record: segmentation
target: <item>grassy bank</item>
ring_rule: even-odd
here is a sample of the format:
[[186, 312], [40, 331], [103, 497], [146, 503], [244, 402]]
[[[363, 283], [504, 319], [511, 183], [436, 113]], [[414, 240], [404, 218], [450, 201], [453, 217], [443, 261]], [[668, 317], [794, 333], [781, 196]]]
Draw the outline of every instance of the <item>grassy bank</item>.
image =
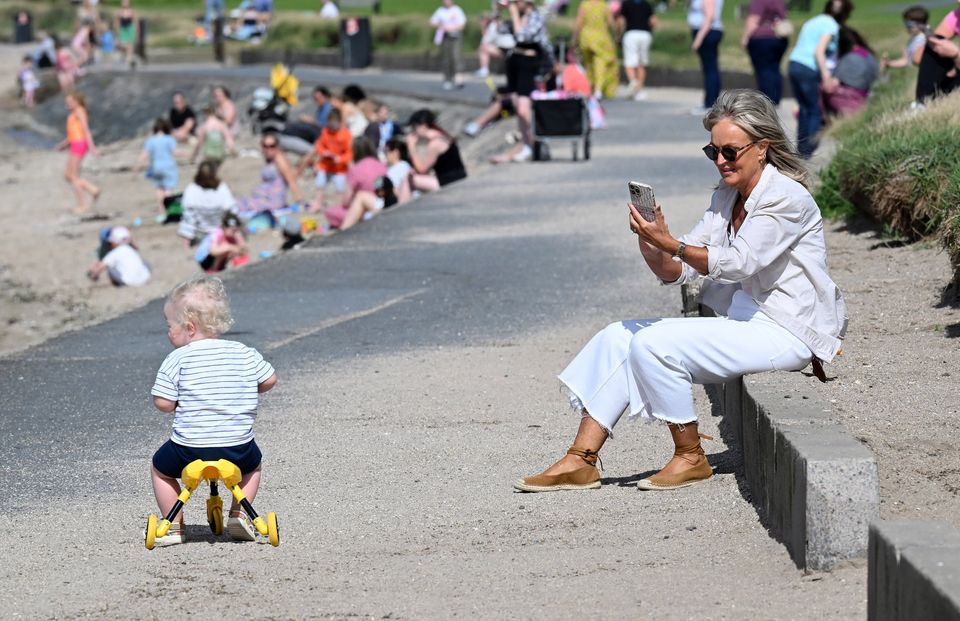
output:
[[[375, 49], [384, 52], [424, 52], [434, 49], [431, 30], [426, 18], [440, 4], [439, 0], [382, 0], [382, 15], [371, 16]], [[275, 0], [276, 12], [275, 23], [265, 45], [279, 49], [330, 48], [339, 45], [338, 23], [320, 20], [317, 14], [320, 0]], [[191, 45], [188, 40], [202, 7], [200, 0], [134, 0], [133, 5], [149, 22], [149, 44], [153, 47], [183, 47]], [[861, 31], [876, 50], [898, 57], [906, 40], [900, 20], [901, 6], [884, 0], [858, 0], [850, 24]], [[698, 66], [697, 56], [690, 50], [690, 33], [686, 25], [684, 3], [672, 0], [673, 5], [658, 15], [661, 25], [655, 36], [651, 52], [651, 64], [657, 67], [694, 68]], [[749, 59], [739, 45], [743, 22], [738, 16], [739, 10], [747, 1], [725, 0], [723, 12], [725, 33], [720, 52], [720, 66], [726, 70], [751, 71]], [[16, 8], [27, 6], [36, 14], [38, 27], [68, 35], [72, 27], [75, 8], [66, 3], [47, 0], [18, 1], [0, 0], [0, 9], [8, 13]], [[458, 0], [469, 16], [465, 49], [469, 54], [480, 41], [479, 15], [490, 7], [490, 0]], [[574, 0], [570, 16], [551, 19], [549, 26], [553, 38], [566, 38], [573, 27]], [[823, 0], [811, 0], [810, 11], [792, 10], [791, 17], [798, 28], [805, 21], [822, 10]], [[935, 23], [953, 7], [945, 6], [931, 10], [931, 23]], [[106, 16], [119, 6], [119, 0], [105, 0], [100, 3]], [[368, 10], [352, 10], [348, 13], [370, 15]]]
[[892, 234], [909, 240], [936, 237], [949, 254], [956, 276], [960, 276], [960, 148], [960, 93], [942, 98], [922, 111], [910, 111], [916, 74], [905, 70], [878, 88], [869, 106], [861, 115], [837, 125], [832, 131], [839, 145], [836, 154], [822, 175], [823, 182], [816, 198], [826, 216], [846, 216], [856, 210], [867, 213]]

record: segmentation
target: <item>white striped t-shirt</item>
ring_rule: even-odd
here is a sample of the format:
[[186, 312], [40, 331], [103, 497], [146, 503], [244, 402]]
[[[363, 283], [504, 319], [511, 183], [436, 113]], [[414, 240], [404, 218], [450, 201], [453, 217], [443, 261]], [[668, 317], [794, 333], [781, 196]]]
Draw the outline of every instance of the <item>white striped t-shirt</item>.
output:
[[235, 446], [249, 442], [254, 438], [253, 425], [259, 400], [258, 385], [274, 375], [274, 368], [257, 351], [238, 342], [218, 339], [202, 339], [188, 344], [175, 350], [168, 355], [159, 369], [151, 395], [177, 402], [171, 439], [178, 444], [194, 447], [210, 447]]

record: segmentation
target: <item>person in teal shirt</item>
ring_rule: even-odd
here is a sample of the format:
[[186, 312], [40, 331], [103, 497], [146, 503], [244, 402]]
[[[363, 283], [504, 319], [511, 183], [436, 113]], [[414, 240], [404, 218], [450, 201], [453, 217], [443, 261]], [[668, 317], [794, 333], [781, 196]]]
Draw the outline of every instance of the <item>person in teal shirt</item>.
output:
[[849, 0], [827, 0], [823, 13], [807, 21], [801, 28], [794, 48], [790, 55], [788, 73], [799, 108], [797, 138], [800, 156], [809, 160], [818, 145], [817, 135], [823, 126], [823, 116], [820, 105], [821, 88], [826, 94], [832, 92], [837, 86], [831, 70], [836, 61], [836, 54], [839, 30], [849, 17], [854, 7]]

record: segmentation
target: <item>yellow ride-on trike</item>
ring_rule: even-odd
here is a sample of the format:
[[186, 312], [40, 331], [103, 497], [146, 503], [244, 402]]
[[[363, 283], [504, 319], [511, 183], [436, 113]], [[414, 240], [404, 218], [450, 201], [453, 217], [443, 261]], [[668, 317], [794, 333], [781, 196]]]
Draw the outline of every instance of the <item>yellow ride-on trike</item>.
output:
[[163, 519], [158, 523], [156, 514], [149, 514], [145, 536], [145, 547], [152, 551], [157, 537], [163, 537], [169, 529], [175, 516], [184, 506], [192, 494], [204, 480], [209, 480], [211, 493], [207, 501], [207, 515], [210, 528], [215, 535], [221, 535], [223, 531], [223, 504], [218, 492], [217, 480], [222, 480], [252, 520], [259, 533], [268, 537], [270, 544], [277, 547], [280, 543], [277, 518], [275, 512], [268, 512], [266, 520], [258, 515], [245, 495], [239, 485], [242, 475], [239, 468], [230, 461], [222, 459], [216, 461], [194, 460], [183, 469], [181, 477], [183, 489], [174, 505]]

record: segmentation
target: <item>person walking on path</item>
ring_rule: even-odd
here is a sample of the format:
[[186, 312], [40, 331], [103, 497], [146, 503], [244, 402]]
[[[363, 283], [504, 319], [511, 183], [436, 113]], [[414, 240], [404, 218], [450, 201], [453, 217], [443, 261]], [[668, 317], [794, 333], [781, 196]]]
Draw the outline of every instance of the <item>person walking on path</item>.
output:
[[573, 31], [573, 43], [579, 47], [582, 62], [587, 70], [587, 76], [595, 91], [594, 96], [610, 98], [614, 97], [619, 83], [619, 69], [615, 44], [610, 31], [615, 28], [614, 19], [604, 0], [583, 0], [579, 6]]
[[710, 478], [713, 472], [701, 446], [691, 384], [722, 383], [748, 373], [798, 370], [813, 362], [815, 374], [822, 375], [821, 361], [830, 361], [840, 350], [848, 316], [841, 293], [827, 272], [823, 221], [818, 206], [806, 187], [807, 171], [785, 134], [773, 102], [756, 90], [723, 91], [703, 121], [711, 140], [702, 150], [715, 164], [721, 180], [702, 219], [688, 234], [673, 238], [657, 205], [654, 221], [646, 221], [632, 204], [629, 208], [629, 226], [636, 235], [646, 265], [661, 283], [678, 285], [704, 275], [703, 301], [719, 315], [712, 318], [663, 318], [621, 321], [609, 325], [590, 340], [559, 377], [580, 420], [579, 429], [568, 453], [541, 474], [519, 480], [514, 488], [529, 492], [600, 488], [597, 454], [623, 414], [667, 425], [675, 445], [674, 456], [659, 473], [637, 482], [641, 490], [672, 490]]
[[536, 77], [550, 71], [557, 72], [558, 68], [543, 16], [536, 8], [531, 0], [518, 0], [507, 4], [516, 44], [506, 61], [507, 79], [507, 90], [511, 95], [512, 106], [517, 118], [521, 139], [513, 148], [490, 159], [492, 163], [522, 162], [531, 160], [533, 156], [532, 109], [531, 93], [535, 90]]
[[66, 122], [66, 139], [57, 145], [57, 150], [69, 150], [64, 176], [73, 189], [77, 202], [76, 207], [72, 210], [75, 215], [86, 215], [90, 210], [90, 205], [85, 201], [88, 193], [94, 203], [101, 194], [101, 189], [81, 176], [82, 163], [87, 153], [98, 154], [89, 125], [85, 98], [79, 93], [73, 92], [66, 95], [65, 102], [69, 112]]
[[787, 48], [788, 38], [777, 35], [775, 28], [778, 22], [787, 19], [787, 10], [784, 0], [751, 0], [745, 25], [741, 40], [741, 46], [747, 50], [753, 66], [758, 90], [762, 92], [778, 105], [781, 101], [783, 89], [783, 77], [779, 67]]
[[852, 12], [853, 6], [850, 0], [827, 0], [823, 13], [808, 20], [801, 28], [794, 47], [790, 55], [788, 72], [793, 92], [799, 106], [797, 138], [799, 154], [805, 159], [809, 159], [818, 145], [818, 135], [823, 125], [821, 102], [822, 95], [832, 93], [838, 83], [832, 76], [832, 71], [836, 64], [840, 26], [846, 22]]
[[462, 60], [462, 42], [463, 34], [466, 24], [466, 17], [461, 7], [455, 4], [454, 0], [443, 0], [442, 6], [436, 9], [430, 19], [430, 23], [436, 30], [433, 42], [440, 47], [440, 61], [444, 91], [462, 87], [459, 76]]
[[124, 54], [125, 61], [132, 69], [135, 65], [135, 45], [139, 26], [136, 12], [131, 7], [130, 0], [123, 0], [121, 7], [115, 17], [115, 27], [118, 39], [118, 46]]
[[721, 89], [721, 78], [719, 64], [719, 47], [724, 33], [721, 17], [723, 5], [723, 0], [690, 0], [687, 15], [687, 23], [691, 31], [693, 41], [691, 47], [699, 56], [703, 76], [704, 88], [704, 99], [703, 108], [695, 108], [692, 112], [698, 116], [704, 113], [713, 106]]
[[624, 68], [629, 84], [630, 91], [629, 95], [638, 101], [646, 99], [645, 86], [646, 68], [649, 63], [649, 52], [652, 42], [652, 33], [657, 25], [657, 20], [652, 7], [647, 0], [624, 0], [620, 6], [618, 14], [618, 27], [623, 33], [622, 41], [623, 61]]

